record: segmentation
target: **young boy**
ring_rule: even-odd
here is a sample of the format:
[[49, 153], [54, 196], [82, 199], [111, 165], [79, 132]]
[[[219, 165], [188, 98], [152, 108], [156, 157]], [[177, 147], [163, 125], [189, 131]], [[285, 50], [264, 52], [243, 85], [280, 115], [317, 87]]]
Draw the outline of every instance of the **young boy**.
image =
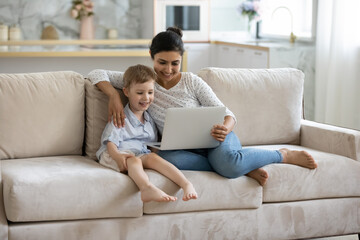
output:
[[141, 198], [143, 202], [155, 201], [163, 202], [176, 201], [176, 197], [168, 195], [150, 182], [143, 168], [155, 170], [167, 177], [180, 186], [184, 190], [183, 200], [197, 199], [197, 194], [191, 182], [187, 180], [180, 170], [173, 165], [156, 154], [147, 149], [145, 142], [153, 142], [157, 140], [157, 131], [154, 121], [146, 111], [154, 98], [154, 82], [156, 78], [155, 72], [150, 68], [143, 65], [137, 65], [128, 68], [124, 74], [124, 85], [123, 92], [128, 97], [129, 103], [125, 106], [124, 111], [126, 116], [125, 121], [125, 126], [121, 128], [114, 127], [113, 120], [107, 124], [103, 132], [101, 140], [101, 146], [97, 153], [100, 164], [120, 172], [124, 173], [128, 172], [129, 177], [133, 179], [136, 184], [139, 188], [141, 193]]

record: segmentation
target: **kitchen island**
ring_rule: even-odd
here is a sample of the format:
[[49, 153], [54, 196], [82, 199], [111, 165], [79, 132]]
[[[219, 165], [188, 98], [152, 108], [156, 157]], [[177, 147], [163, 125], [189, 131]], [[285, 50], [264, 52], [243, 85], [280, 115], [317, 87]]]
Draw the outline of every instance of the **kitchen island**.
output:
[[[133, 39], [129, 40], [33, 40], [0, 42], [0, 73], [11, 73], [34, 72], [53, 71], [70, 70], [78, 72], [85, 76], [92, 70], [98, 68], [113, 70], [125, 71], [127, 67], [137, 64], [143, 64], [152, 67], [152, 61], [149, 54], [149, 49], [150, 39]], [[187, 54], [184, 54], [182, 67], [182, 71], [187, 71]]]

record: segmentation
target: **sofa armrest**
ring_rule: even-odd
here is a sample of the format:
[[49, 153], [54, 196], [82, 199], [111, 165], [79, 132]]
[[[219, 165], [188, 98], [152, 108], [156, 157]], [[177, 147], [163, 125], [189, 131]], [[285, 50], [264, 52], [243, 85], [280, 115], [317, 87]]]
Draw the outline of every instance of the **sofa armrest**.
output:
[[3, 190], [2, 173], [2, 162], [0, 159], [0, 239], [8, 240], [8, 224], [7, 219], [5, 213], [4, 201], [3, 196]]
[[360, 161], [360, 131], [324, 124], [306, 120], [301, 120], [301, 132], [300, 145], [306, 147], [330, 153], [341, 155], [355, 160]]

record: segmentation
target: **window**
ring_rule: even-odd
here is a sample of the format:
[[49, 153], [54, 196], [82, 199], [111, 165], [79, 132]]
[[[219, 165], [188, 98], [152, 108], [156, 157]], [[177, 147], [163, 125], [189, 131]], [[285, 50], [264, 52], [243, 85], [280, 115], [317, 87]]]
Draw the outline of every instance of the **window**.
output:
[[317, 3], [317, 0], [261, 0], [262, 8], [262, 18], [260, 32], [260, 37], [279, 38], [288, 38], [293, 31], [298, 40], [314, 40], [315, 36]]

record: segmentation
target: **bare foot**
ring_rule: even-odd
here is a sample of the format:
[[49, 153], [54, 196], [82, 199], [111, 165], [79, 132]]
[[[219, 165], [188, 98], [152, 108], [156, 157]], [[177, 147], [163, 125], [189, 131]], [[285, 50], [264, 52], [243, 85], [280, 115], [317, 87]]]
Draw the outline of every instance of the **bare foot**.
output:
[[246, 175], [254, 179], [262, 186], [264, 186], [266, 183], [268, 179], [268, 174], [264, 169], [260, 168], [259, 168], [252, 171], [247, 174]]
[[283, 148], [279, 150], [282, 154], [283, 156], [283, 163], [293, 164], [296, 165], [311, 169], [313, 169], [317, 168], [317, 165], [314, 159], [308, 152], [304, 151], [299, 151], [291, 150], [284, 148]]
[[155, 186], [151, 184], [148, 186], [147, 186], [141, 190], [141, 200], [144, 202], [156, 201], [157, 202], [165, 202], [176, 201], [177, 199], [176, 197], [172, 196], [169, 195], [164, 192]]
[[193, 187], [192, 183], [189, 182], [185, 187], [183, 187], [184, 194], [183, 196], [183, 200], [186, 201], [193, 199], [197, 199], [198, 195], [197, 197], [197, 192], [196, 192], [194, 187]]

